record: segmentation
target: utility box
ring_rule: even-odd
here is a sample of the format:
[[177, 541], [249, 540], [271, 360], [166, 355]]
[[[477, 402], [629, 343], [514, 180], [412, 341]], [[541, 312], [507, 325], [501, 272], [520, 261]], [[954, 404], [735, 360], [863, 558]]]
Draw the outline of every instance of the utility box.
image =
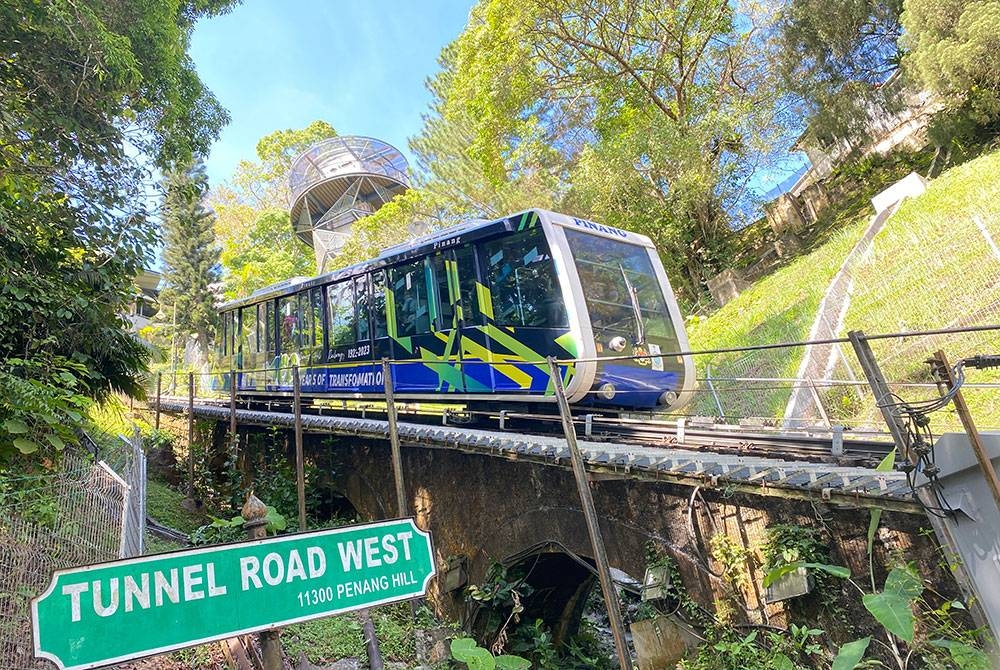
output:
[[[963, 433], [945, 433], [934, 445], [935, 464], [939, 469], [940, 496], [955, 513], [947, 516], [943, 520], [946, 537], [938, 537], [940, 544], [949, 548], [958, 555], [971, 582], [994, 639], [1000, 639], [1000, 514], [967, 435]], [[981, 438], [994, 470], [1000, 472], [1000, 432], [982, 432]], [[926, 478], [918, 472], [917, 483], [923, 487], [930, 486]], [[994, 668], [1000, 668], [1000, 661], [993, 659]]]
[[783, 575], [764, 589], [764, 601], [769, 604], [786, 600], [808, 594], [812, 591], [814, 583], [806, 568], [800, 567], [795, 570]]
[[691, 649], [697, 646], [700, 640], [677, 621], [674, 617], [664, 615], [655, 618], [638, 621], [631, 624], [630, 629], [637, 657], [636, 663], [639, 670], [665, 670], [673, 667]]

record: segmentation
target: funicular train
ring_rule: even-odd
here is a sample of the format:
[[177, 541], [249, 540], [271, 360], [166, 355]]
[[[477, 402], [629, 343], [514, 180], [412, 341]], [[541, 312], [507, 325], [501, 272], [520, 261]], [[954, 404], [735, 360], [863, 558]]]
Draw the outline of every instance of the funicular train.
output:
[[685, 403], [695, 383], [691, 357], [675, 355], [689, 347], [676, 301], [652, 242], [641, 235], [552, 212], [532, 210], [496, 220], [468, 222], [384, 251], [379, 257], [322, 276], [282, 282], [222, 306], [217, 370], [236, 372], [237, 394], [248, 399], [290, 394], [292, 390], [291, 367], [299, 366], [302, 397], [364, 399], [384, 398], [382, 358], [390, 358], [394, 393], [402, 400], [458, 402], [474, 407], [555, 402], [547, 357], [558, 359], [569, 402], [599, 411], [674, 409]]

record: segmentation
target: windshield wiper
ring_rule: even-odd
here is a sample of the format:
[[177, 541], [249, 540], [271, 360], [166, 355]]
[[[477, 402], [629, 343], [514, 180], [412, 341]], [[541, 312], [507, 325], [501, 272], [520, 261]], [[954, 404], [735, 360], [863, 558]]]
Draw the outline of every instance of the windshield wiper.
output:
[[629, 280], [622, 264], [619, 262], [619, 269], [623, 278], [632, 308], [635, 322], [635, 327], [636, 345], [642, 345], [645, 341], [643, 319], [635, 288]]

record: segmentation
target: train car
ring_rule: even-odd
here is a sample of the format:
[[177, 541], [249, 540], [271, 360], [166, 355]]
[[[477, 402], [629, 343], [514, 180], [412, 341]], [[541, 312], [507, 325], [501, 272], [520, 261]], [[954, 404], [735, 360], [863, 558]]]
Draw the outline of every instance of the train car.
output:
[[393, 387], [399, 399], [419, 401], [452, 401], [472, 406], [551, 403], [555, 400], [546, 357], [558, 359], [569, 402], [598, 411], [674, 409], [685, 403], [695, 383], [691, 357], [676, 355], [688, 348], [679, 309], [652, 242], [642, 235], [549, 211], [531, 210], [496, 220], [468, 222], [384, 251], [380, 257], [318, 277], [288, 280], [222, 306], [218, 356], [221, 371], [236, 371], [237, 394], [248, 397], [286, 395], [292, 391], [291, 367], [299, 367], [302, 396], [359, 399], [384, 398], [382, 358], [390, 358]]

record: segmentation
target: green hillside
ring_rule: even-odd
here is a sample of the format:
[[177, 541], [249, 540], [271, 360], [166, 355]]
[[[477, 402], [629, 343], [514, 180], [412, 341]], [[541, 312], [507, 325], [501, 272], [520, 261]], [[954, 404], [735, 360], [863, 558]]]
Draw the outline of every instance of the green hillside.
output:
[[[1000, 154], [999, 150], [949, 170], [931, 183], [923, 196], [906, 201], [875, 238], [871, 251], [848, 268], [853, 284], [853, 294], [841, 335], [856, 328], [870, 334], [1000, 323], [1000, 261], [981, 229], [1000, 244]], [[688, 327], [693, 351], [806, 340], [827, 286], [866, 227], [872, 208], [858, 210], [851, 202], [851, 214], [824, 243], [756, 283], [736, 299], [706, 318], [693, 318]], [[974, 353], [1000, 353], [1000, 335], [994, 333], [917, 339], [872, 344], [890, 382], [929, 382], [924, 358], [941, 348], [953, 359]], [[704, 383], [692, 410], [695, 414], [719, 415], [719, 404], [726, 416], [782, 416], [791, 385], [775, 381], [760, 383], [713, 381], [714, 396]], [[802, 352], [800, 348], [697, 357], [699, 377], [788, 379], [796, 375]], [[850, 387], [821, 385], [817, 390], [831, 419], [850, 423], [871, 416], [874, 408]], [[983, 425], [1000, 425], [1000, 394], [994, 389], [969, 389], [967, 395]], [[838, 362], [832, 377], [846, 383], [861, 375], [847, 347], [848, 363]], [[920, 398], [934, 393], [933, 389], [898, 386], [895, 390], [905, 397]], [[970, 370], [968, 382], [998, 381], [995, 374]]]

